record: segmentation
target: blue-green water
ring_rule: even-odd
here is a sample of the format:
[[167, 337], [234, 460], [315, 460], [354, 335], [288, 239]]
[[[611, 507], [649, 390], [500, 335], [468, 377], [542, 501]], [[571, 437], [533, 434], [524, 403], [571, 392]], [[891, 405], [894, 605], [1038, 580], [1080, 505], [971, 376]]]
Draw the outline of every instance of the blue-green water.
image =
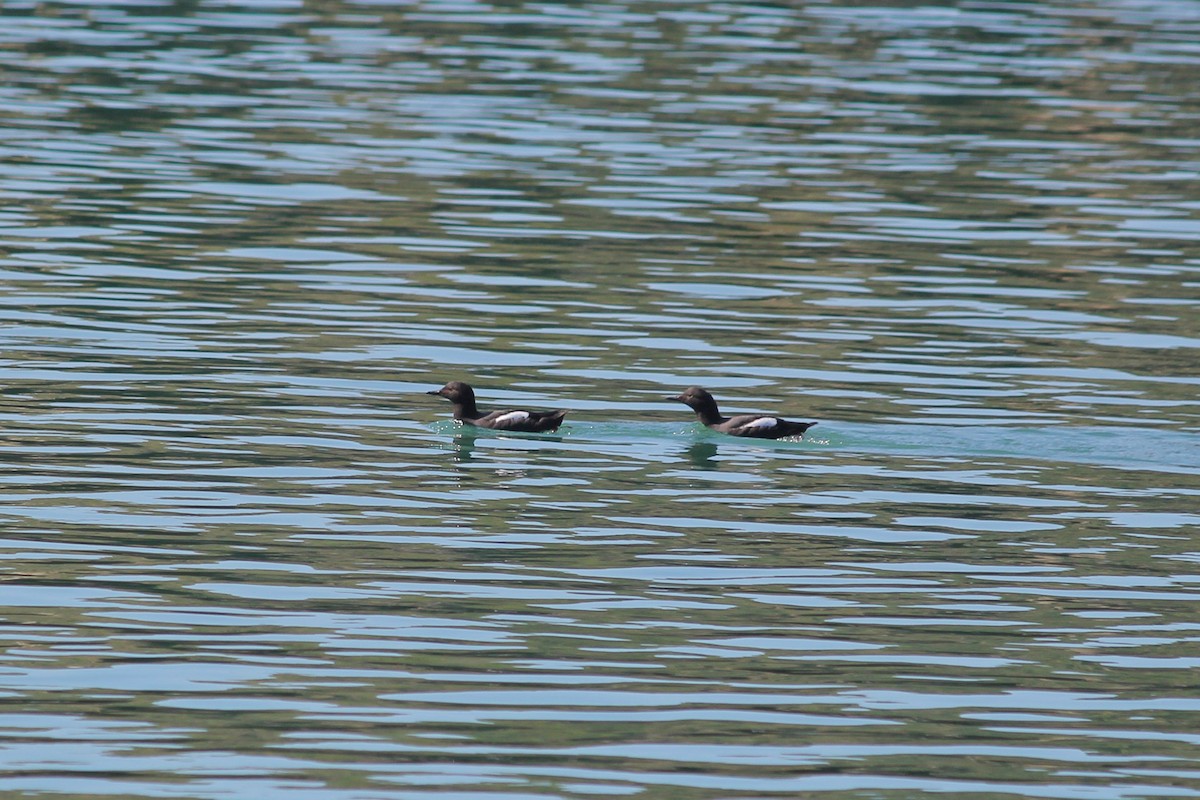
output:
[[[1191, 2], [873, 6], [867, 4], [135, 2], [4, 3], [0, 17], [0, 639], [0, 796], [518, 800], [607, 796], [675, 800], [779, 797], [1178, 798], [1198, 796], [1200, 412], [1199, 81], [1200, 10]], [[541, 436], [462, 430], [430, 390], [453, 378], [472, 382], [484, 407], [569, 408], [560, 432]], [[802, 442], [743, 441], [708, 432], [667, 395], [706, 385], [729, 413], [764, 411], [819, 423]]]

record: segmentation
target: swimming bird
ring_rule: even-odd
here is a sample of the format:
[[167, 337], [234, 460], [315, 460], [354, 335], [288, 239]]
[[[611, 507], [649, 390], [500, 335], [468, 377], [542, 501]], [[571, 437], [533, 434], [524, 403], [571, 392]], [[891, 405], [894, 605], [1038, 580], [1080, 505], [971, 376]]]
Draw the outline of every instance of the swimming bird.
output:
[[482, 413], [477, 408], [473, 389], [466, 383], [459, 381], [450, 381], [440, 389], [426, 392], [430, 395], [439, 395], [451, 401], [453, 405], [453, 418], [463, 424], [497, 430], [523, 432], [544, 432], [557, 430], [568, 412], [564, 410], [544, 411], [514, 410], [505, 410]]
[[682, 402], [687, 405], [695, 412], [702, 423], [713, 430], [735, 436], [756, 438], [773, 439], [788, 437], [800, 437], [817, 422], [797, 422], [770, 415], [749, 414], [726, 418], [721, 415], [717, 403], [710, 393], [701, 387], [694, 386], [688, 388], [680, 395], [664, 399]]

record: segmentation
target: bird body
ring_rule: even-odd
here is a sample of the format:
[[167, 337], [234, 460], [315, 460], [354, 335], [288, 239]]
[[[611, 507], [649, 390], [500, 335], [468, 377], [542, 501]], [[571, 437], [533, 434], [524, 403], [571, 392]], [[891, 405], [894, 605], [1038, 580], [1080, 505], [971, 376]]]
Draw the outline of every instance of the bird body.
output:
[[684, 391], [681, 395], [667, 399], [678, 401], [687, 405], [695, 412], [702, 423], [711, 429], [729, 435], [752, 438], [775, 439], [791, 437], [800, 437], [817, 422], [798, 422], [771, 415], [752, 414], [735, 416], [731, 418], [722, 416], [715, 400], [710, 393], [702, 388], [693, 386]]
[[564, 410], [542, 411], [516, 410], [512, 409], [495, 411], [484, 413], [478, 410], [473, 389], [467, 384], [460, 381], [450, 381], [440, 389], [427, 392], [427, 394], [443, 396], [453, 403], [453, 418], [463, 424], [496, 430], [519, 432], [545, 432], [557, 430], [568, 412]]

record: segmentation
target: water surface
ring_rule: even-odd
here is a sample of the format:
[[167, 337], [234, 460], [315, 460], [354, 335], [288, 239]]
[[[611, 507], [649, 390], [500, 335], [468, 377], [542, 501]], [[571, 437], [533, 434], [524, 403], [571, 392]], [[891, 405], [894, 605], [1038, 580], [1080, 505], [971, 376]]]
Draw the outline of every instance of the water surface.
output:
[[[0, 558], [0, 792], [13, 796], [331, 799], [906, 797], [1184, 798], [1200, 795], [1197, 666], [1200, 291], [1196, 51], [1200, 11], [1185, 2], [746, 5], [713, 3], [138, 2], [8, 2], [0, 12], [0, 191]], [[429, 390], [452, 378], [472, 382], [484, 405], [570, 408], [557, 436], [462, 431]], [[667, 396], [695, 383], [713, 390], [727, 413], [767, 411], [820, 422], [803, 442], [747, 442], [707, 432]]]

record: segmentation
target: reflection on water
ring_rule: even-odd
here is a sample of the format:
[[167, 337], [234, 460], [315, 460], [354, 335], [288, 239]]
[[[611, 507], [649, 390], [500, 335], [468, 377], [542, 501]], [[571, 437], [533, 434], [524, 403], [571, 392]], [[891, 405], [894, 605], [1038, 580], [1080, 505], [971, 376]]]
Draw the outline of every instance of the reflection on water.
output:
[[686, 453], [688, 461], [694, 468], [704, 470], [715, 470], [720, 468], [715, 459], [718, 453], [717, 445], [708, 441], [699, 441], [687, 448]]
[[473, 461], [473, 454], [475, 447], [475, 437], [474, 433], [463, 432], [454, 434], [450, 447], [452, 451], [452, 458], [455, 463], [464, 463]]
[[[1198, 437], [1196, 58], [1200, 16], [1192, 3], [963, 3], [941, 7], [623, 3], [597, 5], [148, 3], [15, 2], [0, 7], [0, 154], [0, 337], [1, 632], [0, 793], [35, 796], [372, 798], [893, 796], [1188, 797], [1195, 795]], [[460, 427], [422, 393], [450, 377], [473, 382], [490, 405], [570, 409], [557, 435], [511, 435]], [[774, 411], [821, 423], [804, 442], [741, 441], [709, 432], [663, 395], [696, 383], [714, 390], [727, 414]]]

